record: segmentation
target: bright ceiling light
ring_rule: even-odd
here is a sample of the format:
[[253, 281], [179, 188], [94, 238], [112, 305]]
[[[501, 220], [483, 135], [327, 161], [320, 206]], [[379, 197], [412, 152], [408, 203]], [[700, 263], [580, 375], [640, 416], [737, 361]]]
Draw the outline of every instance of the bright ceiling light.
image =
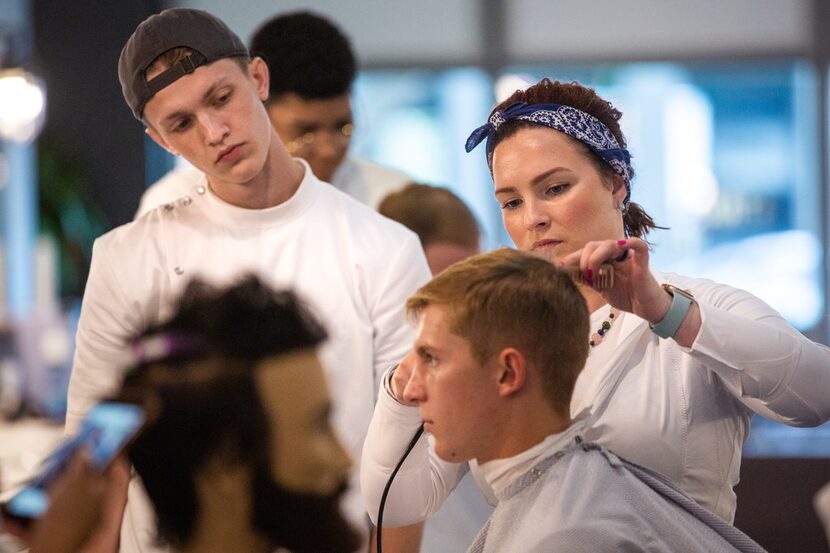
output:
[[21, 69], [6, 69], [0, 71], [0, 139], [24, 143], [32, 141], [39, 133], [44, 122], [46, 98], [44, 86], [35, 76]]

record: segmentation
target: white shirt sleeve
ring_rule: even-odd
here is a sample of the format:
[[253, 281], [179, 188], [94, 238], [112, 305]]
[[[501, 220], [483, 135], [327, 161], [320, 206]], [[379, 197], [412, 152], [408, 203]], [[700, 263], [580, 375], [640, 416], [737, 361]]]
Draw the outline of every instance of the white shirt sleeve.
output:
[[105, 237], [95, 242], [76, 335], [76, 347], [68, 392], [66, 431], [71, 432], [75, 430], [85, 414], [93, 404], [108, 394], [114, 393], [120, 384], [123, 370], [129, 362], [130, 356], [127, 340], [140, 325], [137, 308], [130, 308], [121, 287], [130, 284], [118, 278], [113, 270]]
[[[468, 463], [450, 463], [443, 461], [436, 456], [426, 433], [420, 438], [397, 474], [386, 501], [383, 521], [385, 527], [400, 527], [421, 522], [438, 509], [468, 470]], [[360, 481], [362, 494], [372, 521], [377, 524], [378, 510], [383, 490], [390, 476], [421, 423], [418, 408], [400, 404], [381, 386], [378, 399], [362, 453]]]
[[384, 371], [401, 360], [411, 349], [414, 337], [414, 327], [406, 318], [404, 306], [408, 298], [421, 286], [430, 280], [431, 276], [423, 251], [417, 238], [414, 233], [408, 232], [403, 237], [397, 250], [389, 256], [385, 273], [376, 281], [371, 291], [372, 297], [370, 301], [371, 318], [374, 329], [374, 368], [373, 373], [375, 390], [379, 388]]
[[76, 334], [76, 347], [68, 392], [66, 430], [70, 432], [75, 429], [87, 411], [94, 403], [119, 389], [125, 370], [132, 364], [131, 339], [151, 322], [157, 320], [165, 299], [169, 297], [169, 280], [163, 277], [155, 260], [158, 255], [157, 247], [152, 240], [152, 233], [159, 223], [151, 213], [142, 223], [130, 223], [109, 232], [95, 241]]
[[680, 348], [720, 377], [728, 391], [751, 410], [766, 417], [793, 426], [816, 426], [830, 419], [830, 348], [811, 341], [797, 331], [777, 312], [750, 293], [723, 285], [705, 282], [700, 292], [696, 293], [702, 321], [699, 333], [691, 348]]

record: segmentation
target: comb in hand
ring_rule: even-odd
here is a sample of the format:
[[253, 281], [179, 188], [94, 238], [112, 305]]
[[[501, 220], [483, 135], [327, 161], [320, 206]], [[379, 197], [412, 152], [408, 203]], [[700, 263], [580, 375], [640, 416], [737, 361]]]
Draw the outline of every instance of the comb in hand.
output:
[[[612, 288], [614, 283], [614, 269], [612, 265], [608, 264], [601, 264], [593, 277], [592, 288], [599, 290], [603, 290]], [[579, 267], [572, 267], [563, 269], [575, 283], [588, 285], [587, 279]]]

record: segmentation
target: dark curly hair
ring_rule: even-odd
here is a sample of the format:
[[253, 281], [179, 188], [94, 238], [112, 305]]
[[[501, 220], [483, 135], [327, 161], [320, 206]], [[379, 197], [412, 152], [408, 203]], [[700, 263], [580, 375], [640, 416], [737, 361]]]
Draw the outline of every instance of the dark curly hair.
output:
[[348, 93], [356, 74], [356, 61], [348, 38], [328, 19], [308, 11], [300, 11], [274, 17], [259, 28], [251, 38], [250, 49], [252, 55], [261, 57], [266, 61], [270, 71], [270, 96], [275, 99], [284, 94], [293, 93], [307, 100], [330, 98]]
[[127, 374], [117, 400], [142, 405], [148, 412], [148, 422], [127, 452], [141, 478], [156, 511], [159, 541], [177, 548], [188, 542], [195, 530], [200, 510], [195, 478], [200, 468], [220, 450], [232, 461], [259, 467], [269, 467], [269, 448], [272, 438], [267, 417], [257, 391], [254, 372], [259, 362], [272, 356], [315, 347], [325, 338], [325, 331], [293, 293], [274, 291], [254, 276], [248, 276], [230, 288], [215, 288], [199, 281], [192, 282], [186, 289], [172, 318], [166, 322], [150, 327], [135, 340], [136, 344], [166, 337], [169, 348], [147, 348], [151, 353]]

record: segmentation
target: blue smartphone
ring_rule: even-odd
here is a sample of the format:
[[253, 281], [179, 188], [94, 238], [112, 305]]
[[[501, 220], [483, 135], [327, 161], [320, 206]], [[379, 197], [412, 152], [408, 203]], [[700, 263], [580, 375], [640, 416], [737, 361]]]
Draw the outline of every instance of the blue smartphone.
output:
[[44, 460], [41, 471], [3, 506], [4, 513], [18, 519], [33, 519], [41, 517], [48, 505], [48, 489], [54, 481], [65, 469], [73, 455], [81, 448], [86, 450], [90, 458], [91, 465], [98, 470], [104, 470], [135, 435], [144, 423], [145, 417], [143, 410], [136, 405], [111, 402], [102, 402], [93, 407], [84, 419], [77, 435], [63, 442]]

